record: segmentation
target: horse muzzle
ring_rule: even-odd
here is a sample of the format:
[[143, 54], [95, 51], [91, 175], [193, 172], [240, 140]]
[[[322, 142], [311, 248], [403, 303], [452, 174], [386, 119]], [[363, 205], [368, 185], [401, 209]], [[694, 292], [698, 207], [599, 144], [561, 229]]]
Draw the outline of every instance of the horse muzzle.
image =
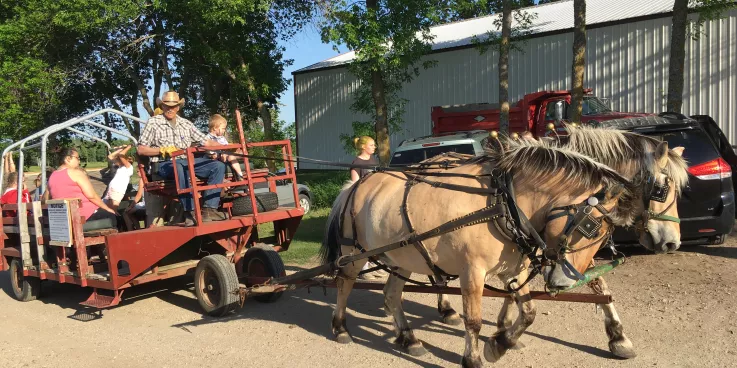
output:
[[642, 232], [640, 236], [640, 243], [641, 245], [657, 254], [660, 254], [673, 252], [679, 249], [681, 243], [680, 238], [680, 234], [669, 227], [663, 226], [659, 223], [655, 223], [654, 225], [649, 225], [646, 231]]
[[559, 263], [553, 263], [553, 264], [544, 266], [542, 269], [542, 273], [548, 290], [555, 293], [567, 289], [576, 283], [578, 279], [575, 274]]

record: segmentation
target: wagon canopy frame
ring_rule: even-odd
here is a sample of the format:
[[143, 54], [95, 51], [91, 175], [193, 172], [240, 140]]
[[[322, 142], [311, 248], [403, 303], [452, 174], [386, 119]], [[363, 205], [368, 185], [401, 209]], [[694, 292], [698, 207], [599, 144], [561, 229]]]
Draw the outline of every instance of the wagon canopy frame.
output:
[[[18, 188], [22, 188], [23, 180], [24, 151], [33, 148], [41, 147], [41, 161], [40, 165], [41, 173], [41, 192], [45, 192], [46, 188], [46, 160], [48, 137], [52, 134], [64, 130], [68, 130], [104, 143], [110, 149], [109, 143], [97, 137], [74, 128], [73, 127], [79, 124], [86, 124], [100, 128], [125, 137], [130, 139], [136, 144], [138, 143], [137, 139], [130, 134], [121, 130], [109, 127], [90, 119], [104, 114], [109, 113], [133, 120], [142, 124], [147, 122], [142, 119], [114, 109], [106, 108], [78, 117], [67, 120], [61, 123], [52, 125], [11, 144], [3, 150], [2, 157], [17, 148], [19, 154], [18, 169]], [[17, 203], [22, 203], [22, 191], [19, 190], [17, 196]], [[40, 137], [42, 141], [26, 146], [26, 144]], [[4, 177], [4, 166], [0, 166], [0, 177]], [[0, 192], [2, 192], [4, 183], [0, 182]]]

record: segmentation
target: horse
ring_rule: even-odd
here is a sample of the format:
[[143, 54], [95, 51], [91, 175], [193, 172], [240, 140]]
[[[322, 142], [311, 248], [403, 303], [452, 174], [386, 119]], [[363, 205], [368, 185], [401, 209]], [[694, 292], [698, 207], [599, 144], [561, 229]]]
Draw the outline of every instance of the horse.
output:
[[[611, 217], [614, 226], [630, 226], [634, 223], [639, 234], [640, 244], [656, 253], [674, 252], [680, 245], [680, 229], [676, 202], [688, 180], [687, 166], [682, 157], [683, 147], [678, 147], [668, 150], [667, 143], [646, 136], [614, 129], [582, 127], [570, 129], [565, 147], [593, 158], [597, 161], [609, 166], [629, 180], [634, 180], [641, 189], [635, 193], [639, 195], [628, 209], [620, 205]], [[613, 303], [598, 306], [604, 311], [605, 330], [609, 339], [608, 345], [611, 352], [618, 357], [628, 359], [636, 356], [633, 344], [625, 334], [623, 326]], [[438, 310], [444, 323], [452, 325], [460, 324], [460, 318], [444, 294], [438, 294]], [[596, 294], [611, 295], [604, 277], [599, 277], [587, 284]], [[508, 314], [512, 300], [507, 297], [502, 307], [497, 326], [508, 326], [511, 322], [511, 318]], [[387, 284], [397, 285], [396, 276], [391, 275]], [[591, 267], [595, 266], [592, 260]]]
[[[514, 144], [505, 152], [491, 151], [467, 164], [447, 170], [447, 175], [417, 182], [416, 176], [398, 172], [377, 172], [345, 187], [336, 199], [331, 210], [321, 251], [323, 264], [336, 262], [340, 256], [375, 249], [393, 242], [415, 243], [412, 236], [434, 230], [451, 221], [504, 203], [489, 189], [502, 188], [510, 205], [484, 221], [478, 221], [425, 240], [421, 245], [426, 257], [421, 256], [420, 246], [406, 246], [384, 253], [380, 260], [397, 269], [398, 274], [408, 276], [413, 272], [432, 276], [438, 269], [459, 277], [463, 303], [466, 344], [461, 363], [463, 367], [478, 367], [482, 365], [478, 342], [482, 322], [481, 299], [487, 276], [496, 276], [508, 283], [508, 288], [516, 290], [515, 297], [520, 308], [519, 318], [506, 329], [508, 333], [492, 337], [484, 346], [484, 354], [488, 361], [498, 354], [499, 338], [504, 348], [512, 347], [534, 319], [535, 314], [526, 280], [528, 276], [527, 268], [534, 259], [504, 234], [509, 228], [511, 213], [518, 211], [519, 218], [527, 218], [527, 235], [533, 237], [543, 230], [546, 243], [553, 244], [565, 234], [569, 240], [565, 250], [553, 249], [560, 257], [550, 257], [546, 263], [533, 271], [541, 271], [549, 290], [560, 290], [569, 287], [575, 273], [585, 271], [593, 258], [593, 252], [582, 252], [576, 257], [568, 257], [564, 251], [585, 250], [607, 238], [608, 234], [595, 233], [589, 238], [563, 230], [563, 226], [548, 226], [547, 219], [553, 209], [574, 205], [600, 226], [617, 207], [621, 198], [634, 198], [632, 183], [612, 169], [572, 150], [543, 144]], [[393, 315], [397, 336], [395, 342], [415, 356], [427, 352], [409, 327], [401, 306], [402, 279], [391, 278], [385, 288], [386, 310]], [[338, 270], [337, 281], [338, 297], [331, 325], [336, 342], [347, 343], [353, 341], [346, 327], [345, 312], [348, 296], [366, 259], [347, 264]], [[507, 187], [494, 180], [501, 175], [512, 178]], [[499, 228], [499, 216], [505, 219], [506, 228]], [[474, 193], [459, 188], [481, 188]], [[520, 239], [519, 226], [511, 231]]]

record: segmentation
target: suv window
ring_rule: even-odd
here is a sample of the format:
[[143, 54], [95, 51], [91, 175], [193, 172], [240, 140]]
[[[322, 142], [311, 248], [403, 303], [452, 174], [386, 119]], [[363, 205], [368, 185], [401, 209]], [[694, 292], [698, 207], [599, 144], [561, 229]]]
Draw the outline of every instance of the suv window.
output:
[[395, 153], [391, 160], [390, 165], [406, 165], [415, 164], [427, 159], [446, 152], [451, 152], [474, 155], [475, 153], [473, 144], [468, 143], [466, 144], [450, 145], [427, 147], [422, 147], [417, 149], [401, 151]]
[[657, 134], [656, 136], [662, 140], [667, 141], [670, 148], [681, 146], [685, 148], [684, 153], [684, 158], [690, 167], [691, 166], [709, 161], [718, 158], [719, 154], [708, 136], [702, 130], [696, 129], [690, 129], [688, 130], [682, 130]]

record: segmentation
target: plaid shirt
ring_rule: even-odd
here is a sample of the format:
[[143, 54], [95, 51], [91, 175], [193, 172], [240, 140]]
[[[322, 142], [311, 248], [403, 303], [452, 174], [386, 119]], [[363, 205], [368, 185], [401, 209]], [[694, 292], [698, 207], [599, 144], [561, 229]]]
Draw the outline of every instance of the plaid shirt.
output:
[[175, 126], [172, 126], [166, 118], [162, 115], [156, 115], [149, 119], [139, 139], [139, 144], [141, 145], [158, 148], [172, 145], [180, 149], [185, 149], [191, 146], [192, 142], [202, 144], [207, 140], [206, 135], [195, 127], [192, 122], [177, 115]]

